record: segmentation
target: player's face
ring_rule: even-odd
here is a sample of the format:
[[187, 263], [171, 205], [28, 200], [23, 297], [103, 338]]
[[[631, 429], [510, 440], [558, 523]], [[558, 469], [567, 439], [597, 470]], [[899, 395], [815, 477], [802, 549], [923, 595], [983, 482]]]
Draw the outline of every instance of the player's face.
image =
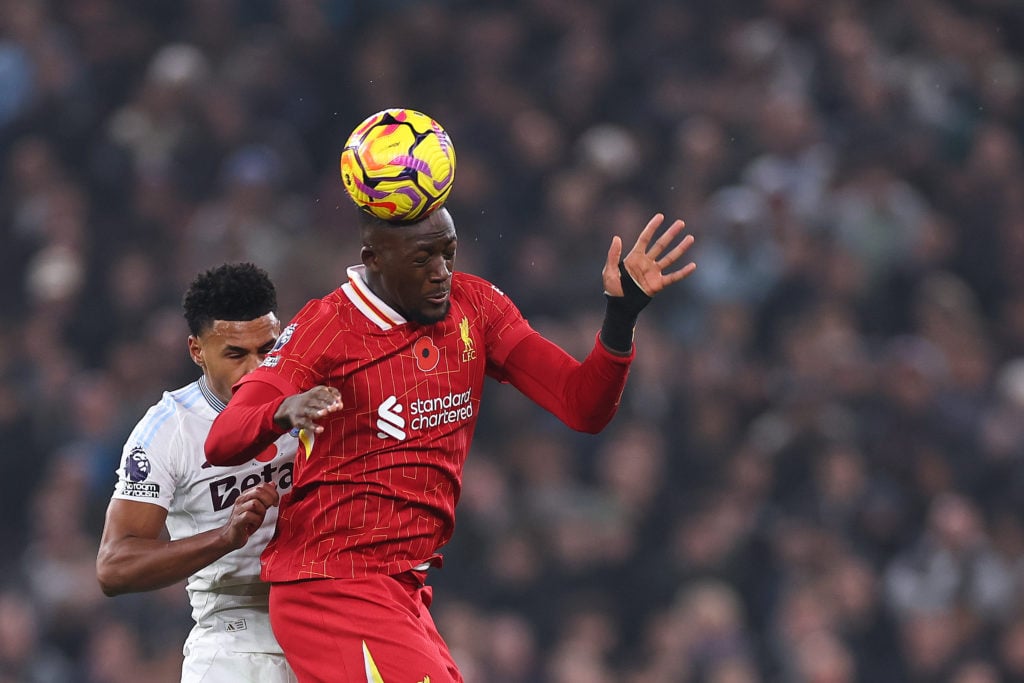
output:
[[450, 307], [450, 289], [457, 244], [457, 237], [453, 221], [448, 211], [441, 208], [419, 223], [401, 227], [383, 226], [372, 228], [364, 241], [362, 256], [366, 269], [368, 284], [373, 292], [409, 320], [423, 324], [432, 324], [443, 320]]
[[189, 336], [188, 343], [191, 357], [203, 370], [210, 388], [220, 399], [226, 402], [230, 399], [233, 385], [246, 374], [261, 364], [280, 334], [280, 321], [274, 313], [269, 313], [261, 317], [247, 321], [230, 321], [216, 320], [205, 330], [197, 336]]

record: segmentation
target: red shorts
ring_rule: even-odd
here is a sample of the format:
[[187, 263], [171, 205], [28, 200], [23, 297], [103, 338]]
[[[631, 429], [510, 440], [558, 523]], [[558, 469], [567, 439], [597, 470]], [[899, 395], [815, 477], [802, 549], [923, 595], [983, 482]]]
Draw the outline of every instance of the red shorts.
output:
[[426, 573], [412, 571], [396, 576], [378, 575], [356, 579], [325, 579], [273, 584], [270, 593], [271, 626], [300, 683], [462, 683], [462, 679], [446, 645], [438, 632], [428, 609], [432, 600], [432, 589], [422, 584]]

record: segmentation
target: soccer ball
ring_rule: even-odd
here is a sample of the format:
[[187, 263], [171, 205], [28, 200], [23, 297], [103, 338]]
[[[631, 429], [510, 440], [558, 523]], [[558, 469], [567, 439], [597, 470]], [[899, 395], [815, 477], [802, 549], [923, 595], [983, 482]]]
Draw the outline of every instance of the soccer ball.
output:
[[340, 172], [343, 183], [351, 199], [363, 210], [385, 221], [403, 223], [421, 220], [444, 204], [452, 188], [456, 164], [455, 150], [446, 131], [428, 115], [410, 109], [392, 108], [375, 113], [362, 122], [352, 133], [346, 143], [340, 159]]

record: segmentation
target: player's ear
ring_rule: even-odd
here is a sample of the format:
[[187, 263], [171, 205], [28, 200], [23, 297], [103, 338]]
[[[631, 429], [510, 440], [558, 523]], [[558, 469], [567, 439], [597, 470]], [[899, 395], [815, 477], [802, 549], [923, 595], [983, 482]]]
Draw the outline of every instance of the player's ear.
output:
[[198, 337], [194, 335], [189, 335], [187, 341], [189, 353], [192, 360], [197, 366], [204, 368], [205, 364], [202, 344]]
[[364, 245], [361, 249], [361, 260], [367, 271], [374, 272], [379, 270], [378, 260], [376, 251], [369, 245]]

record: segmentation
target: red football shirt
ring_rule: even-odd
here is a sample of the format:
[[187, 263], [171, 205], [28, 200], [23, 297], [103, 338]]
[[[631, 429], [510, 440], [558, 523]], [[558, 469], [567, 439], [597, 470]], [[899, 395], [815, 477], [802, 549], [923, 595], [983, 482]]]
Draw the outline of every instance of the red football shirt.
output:
[[501, 366], [512, 348], [534, 332], [514, 305], [500, 290], [481, 278], [461, 272], [453, 274], [450, 298], [451, 310], [443, 321], [429, 326], [409, 322], [371, 292], [360, 275], [361, 266], [349, 269], [349, 282], [325, 297], [308, 303], [285, 330], [262, 366], [241, 381], [270, 383], [289, 396], [324, 383], [340, 390], [344, 409], [325, 418], [321, 435], [303, 431], [295, 461], [293, 489], [281, 499], [276, 535], [263, 554], [263, 579], [273, 581], [401, 573], [435, 556], [435, 550], [448, 541], [454, 528], [454, 508], [461, 493], [461, 475], [476, 423], [485, 375], [503, 379]]

